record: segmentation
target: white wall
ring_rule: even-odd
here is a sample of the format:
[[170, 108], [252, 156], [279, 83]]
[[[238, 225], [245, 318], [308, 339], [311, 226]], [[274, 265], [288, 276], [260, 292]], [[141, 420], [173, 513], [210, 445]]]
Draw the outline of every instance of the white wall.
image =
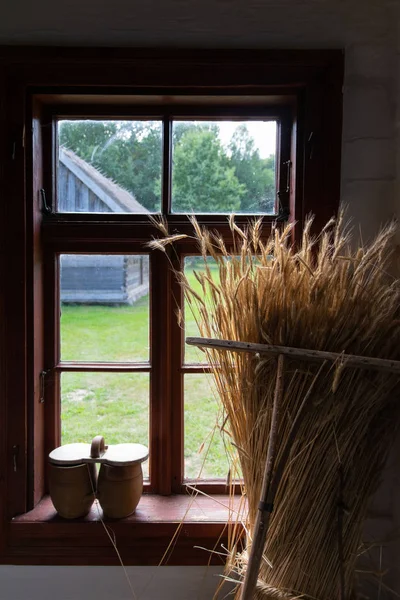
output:
[[395, 125], [397, 94], [396, 50], [389, 34], [387, 40], [366, 42], [349, 46], [346, 51], [344, 94], [343, 136], [342, 157], [342, 200], [355, 224], [360, 224], [365, 237], [370, 237], [380, 225], [391, 219], [398, 208], [395, 197], [396, 155], [396, 132]]
[[162, 600], [170, 598], [176, 600], [210, 600], [220, 580], [219, 574], [222, 570], [217, 567], [128, 567], [127, 571], [135, 596], [131, 590], [121, 567], [32, 567], [0, 566], [0, 600], [75, 600]]
[[[344, 48], [346, 57], [345, 71], [342, 176], [342, 199], [347, 205], [356, 225], [360, 225], [364, 237], [370, 237], [387, 218], [400, 215], [400, 36], [398, 32], [398, 0], [144, 0], [71, 0], [60, 3], [47, 0], [15, 0], [0, 5], [0, 44], [55, 44], [64, 45], [236, 47]], [[92, 600], [124, 600], [130, 598], [121, 569], [84, 567], [5, 567], [0, 567], [0, 600]], [[138, 592], [150, 578], [150, 586], [138, 597], [142, 600], [158, 599], [191, 600], [211, 598], [215, 580], [215, 569], [166, 567], [156, 570], [148, 568], [130, 568], [132, 579]], [[400, 549], [400, 542], [386, 543], [395, 530], [400, 530], [400, 487], [397, 475], [400, 453], [400, 443], [393, 453], [394, 462], [388, 469], [383, 487], [375, 503], [369, 531], [376, 541], [384, 540], [383, 563], [393, 566], [387, 582], [400, 593], [400, 574], [397, 566]]]

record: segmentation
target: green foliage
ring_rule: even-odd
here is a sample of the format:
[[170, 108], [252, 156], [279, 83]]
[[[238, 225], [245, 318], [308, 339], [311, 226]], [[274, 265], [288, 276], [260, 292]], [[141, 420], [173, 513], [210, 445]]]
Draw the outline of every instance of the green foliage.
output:
[[93, 163], [96, 153], [104, 151], [105, 145], [116, 137], [119, 129], [117, 123], [112, 121], [89, 121], [75, 121], [61, 122], [59, 129], [59, 144], [65, 146], [72, 150], [86, 162]]
[[[175, 122], [173, 129], [173, 176], [172, 187], [174, 212], [214, 212], [219, 213], [242, 212], [246, 213], [273, 212], [275, 199], [275, 162], [274, 155], [262, 160], [245, 124], [238, 125], [228, 149], [223, 146], [219, 137], [218, 124], [186, 122]], [[132, 193], [138, 201], [150, 212], [159, 212], [161, 205], [162, 150], [162, 126], [160, 121], [87, 121], [65, 121], [60, 123], [60, 143], [97, 168], [108, 177]]]
[[270, 213], [274, 213], [275, 193], [275, 158], [273, 155], [265, 159], [261, 159], [257, 148], [245, 124], [240, 124], [234, 133], [229, 148], [231, 154], [230, 159], [230, 164], [234, 167], [236, 176], [241, 184], [245, 187], [246, 191], [241, 203], [241, 211], [249, 213], [265, 212]]
[[143, 122], [77, 121], [62, 123], [60, 127], [60, 143], [73, 151], [84, 160], [90, 163], [108, 177], [130, 192], [143, 207], [152, 212], [158, 212], [160, 208], [160, 193], [156, 186], [161, 177], [162, 139], [161, 122]]
[[218, 130], [217, 126], [200, 125], [191, 128], [184, 132], [175, 148], [174, 157], [172, 197], [173, 211], [186, 213], [195, 212], [234, 212], [240, 209], [240, 202], [246, 191], [244, 186], [240, 184], [218, 137]]

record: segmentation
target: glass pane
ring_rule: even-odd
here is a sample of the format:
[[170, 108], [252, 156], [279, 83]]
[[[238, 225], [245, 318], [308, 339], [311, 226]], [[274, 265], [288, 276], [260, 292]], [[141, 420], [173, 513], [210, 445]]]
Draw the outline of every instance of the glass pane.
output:
[[[80, 442], [89, 443], [97, 435], [101, 435], [105, 438], [106, 444], [131, 443], [139, 443], [149, 446], [149, 373], [89, 373], [61, 373], [61, 444]], [[148, 461], [143, 464], [143, 472], [148, 476]]]
[[[198, 256], [186, 256], [184, 263], [185, 275], [191, 287], [199, 294], [201, 298], [204, 298], [202, 288], [195, 276], [194, 272], [199, 274], [205, 271], [205, 267], [203, 259]], [[194, 304], [190, 305], [185, 298], [184, 308], [185, 328], [185, 337], [201, 337], [197, 323], [198, 312]], [[205, 356], [199, 348], [185, 344], [184, 349], [185, 364], [202, 363], [206, 363]], [[219, 277], [217, 265], [214, 259], [209, 258], [208, 262], [214, 281], [219, 282]]]
[[148, 361], [149, 355], [149, 255], [87, 255], [65, 254], [60, 256], [60, 299], [61, 359], [65, 361]]
[[225, 447], [229, 447], [229, 436], [225, 433], [223, 439], [220, 429], [223, 419], [216, 400], [216, 393], [212, 385], [212, 377], [205, 374], [189, 374], [184, 376], [184, 425], [185, 429], [184, 442], [184, 451], [185, 479], [212, 479], [219, 478], [226, 479], [229, 471], [229, 463]]
[[58, 188], [57, 212], [68, 212], [100, 213], [104, 212], [123, 213], [137, 213], [160, 212], [162, 155], [162, 121], [86, 120], [61, 120], [58, 124], [59, 157], [57, 178]]
[[277, 121], [248, 121], [177, 121], [173, 125], [172, 212], [177, 213], [202, 213], [275, 214], [276, 190], [275, 161], [276, 155]]

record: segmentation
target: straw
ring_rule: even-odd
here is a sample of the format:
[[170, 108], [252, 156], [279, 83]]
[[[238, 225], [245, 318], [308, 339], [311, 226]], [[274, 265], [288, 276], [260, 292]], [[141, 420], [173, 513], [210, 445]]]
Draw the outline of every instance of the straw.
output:
[[[390, 445], [399, 423], [399, 375], [375, 371], [355, 365], [328, 362], [319, 375], [320, 363], [313, 364], [296, 355], [285, 359], [284, 388], [277, 431], [276, 465], [281, 465], [270, 522], [254, 598], [260, 600], [276, 598], [349, 599], [354, 596], [356, 565], [370, 496], [377, 487]], [[204, 270], [196, 273], [203, 292], [194, 291], [185, 277], [180, 276], [183, 291], [198, 322], [200, 335], [207, 338], [286, 347], [394, 361], [400, 360], [400, 283], [388, 275], [394, 229], [392, 225], [382, 230], [370, 245], [354, 248], [348, 233], [344, 233], [341, 221], [328, 223], [317, 240], [311, 237], [311, 219], [305, 224], [301, 244], [295, 250], [291, 245], [292, 224], [281, 230], [275, 228], [266, 240], [260, 220], [243, 230], [231, 219], [232, 240], [224, 244], [219, 235], [199, 226], [193, 219], [194, 235], [204, 260]], [[240, 554], [233, 550], [227, 567], [234, 573], [245, 576], [252, 545], [268, 445], [277, 370], [276, 358], [260, 354], [252, 354], [208, 348], [206, 352], [227, 421], [234, 448], [238, 450], [248, 508], [246, 546]], [[175, 243], [173, 235], [162, 240], [161, 247]], [[209, 255], [215, 259], [217, 270], [210, 268]], [[239, 584], [237, 594], [238, 599], [243, 586]]]

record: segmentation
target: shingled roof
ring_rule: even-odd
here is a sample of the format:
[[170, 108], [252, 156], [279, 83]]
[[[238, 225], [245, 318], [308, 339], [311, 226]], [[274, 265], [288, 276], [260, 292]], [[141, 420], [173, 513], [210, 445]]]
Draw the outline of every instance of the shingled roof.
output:
[[148, 213], [148, 210], [138, 202], [132, 194], [104, 175], [94, 167], [79, 157], [72, 151], [64, 147], [60, 147], [59, 154], [59, 159], [62, 164], [104, 203], [105, 203], [112, 212]]

